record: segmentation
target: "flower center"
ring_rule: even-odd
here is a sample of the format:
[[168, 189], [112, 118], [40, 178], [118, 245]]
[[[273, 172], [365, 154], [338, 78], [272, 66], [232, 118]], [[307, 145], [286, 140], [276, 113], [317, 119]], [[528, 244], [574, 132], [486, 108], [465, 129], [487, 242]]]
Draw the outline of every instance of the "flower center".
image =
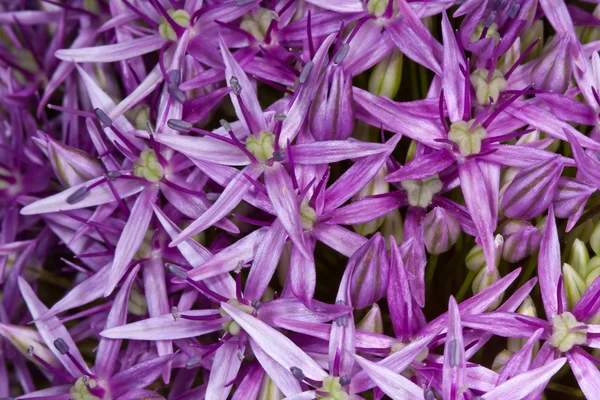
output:
[[[500, 40], [500, 36], [498, 32], [498, 26], [496, 23], [492, 23], [487, 30], [486, 34], [484, 38], [493, 37], [494, 42], [496, 46]], [[471, 35], [470, 42], [473, 43], [480, 40], [482, 34], [485, 28], [484, 22], [480, 22], [476, 27]]]
[[246, 149], [260, 162], [265, 162], [273, 157], [275, 140], [275, 135], [269, 132], [265, 131], [261, 131], [257, 137], [254, 135], [249, 135], [246, 140]]
[[[170, 9], [167, 12], [172, 19], [179, 25], [184, 28], [188, 28], [190, 25], [190, 15], [186, 11], [181, 9], [177, 10]], [[160, 19], [159, 32], [160, 35], [167, 40], [176, 41], [178, 37], [175, 31], [165, 18], [161, 17]]]
[[350, 399], [349, 395], [344, 388], [340, 383], [340, 377], [335, 377], [330, 376], [325, 378], [321, 387], [316, 390], [316, 398], [320, 400], [346, 400]]
[[587, 339], [587, 334], [585, 325], [576, 320], [573, 314], [569, 312], [565, 312], [561, 314], [554, 316], [552, 320], [553, 331], [549, 340], [552, 345], [562, 352], [569, 351], [574, 345], [581, 345], [585, 343]]
[[71, 398], [75, 400], [102, 400], [102, 398], [97, 396], [90, 393], [90, 389], [94, 389], [98, 386], [98, 382], [94, 379], [86, 377], [80, 377], [72, 387], [70, 388]]
[[420, 207], [425, 208], [431, 203], [433, 196], [441, 190], [443, 185], [437, 174], [423, 180], [407, 180], [401, 182], [402, 187], [407, 191], [409, 204], [414, 207]]
[[138, 162], [134, 164], [134, 170], [133, 168], [134, 175], [145, 179], [150, 182], [157, 182], [162, 178], [164, 174], [164, 170], [162, 166], [158, 160], [156, 153], [151, 149], [146, 149], [140, 154], [140, 158]]
[[312, 229], [317, 219], [317, 214], [314, 208], [309, 205], [307, 199], [303, 199], [299, 209], [300, 218], [301, 224], [303, 229], [308, 230]]
[[458, 146], [460, 153], [464, 156], [468, 156], [474, 154], [478, 154], [481, 150], [481, 142], [488, 135], [484, 127], [480, 125], [471, 130], [474, 120], [469, 121], [458, 121], [452, 124], [448, 133], [448, 139], [453, 142]]
[[9, 171], [1, 167], [0, 168], [0, 175], [5, 177], [8, 179], [2, 179], [0, 176], [0, 190], [7, 188], [10, 184], [9, 182], [10, 180], [10, 175]]
[[478, 68], [470, 75], [470, 80], [475, 89], [477, 101], [481, 105], [490, 105], [490, 98], [495, 104], [497, 101], [500, 93], [505, 90], [507, 86], [507, 82], [503, 74], [500, 70], [496, 69], [493, 73], [491, 80], [488, 82], [489, 71], [482, 68]]
[[[242, 330], [238, 323], [233, 320], [221, 323], [223, 330], [234, 336], [238, 335]], [[227, 305], [228, 304], [248, 314], [252, 315], [253, 311], [252, 307], [239, 302], [237, 299], [231, 299], [227, 301]], [[220, 316], [224, 317], [228, 316], [227, 312], [220, 308]]]

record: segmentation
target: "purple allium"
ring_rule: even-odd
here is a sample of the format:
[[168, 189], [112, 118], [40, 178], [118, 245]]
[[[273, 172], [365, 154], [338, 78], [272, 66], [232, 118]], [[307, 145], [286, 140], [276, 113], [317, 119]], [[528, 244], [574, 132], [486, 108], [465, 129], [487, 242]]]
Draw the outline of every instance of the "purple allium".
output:
[[592, 3], [557, 0], [328, 0], [113, 0], [33, 1], [12, 0], [0, 7], [0, 398], [226, 400], [474, 399], [600, 398], [600, 279], [600, 130], [600, 9]]

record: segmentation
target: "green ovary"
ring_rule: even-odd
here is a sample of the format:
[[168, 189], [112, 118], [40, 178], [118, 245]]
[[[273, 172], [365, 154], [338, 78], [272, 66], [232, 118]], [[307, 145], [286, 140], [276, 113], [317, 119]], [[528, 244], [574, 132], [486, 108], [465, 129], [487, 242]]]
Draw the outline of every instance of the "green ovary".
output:
[[323, 381], [323, 385], [316, 391], [319, 392], [329, 393], [325, 395], [316, 394], [316, 398], [320, 400], [346, 400], [350, 399], [349, 395], [339, 382], [339, 378], [330, 376]]
[[162, 178], [164, 174], [164, 170], [162, 166], [159, 162], [156, 153], [150, 149], [146, 149], [140, 154], [140, 158], [136, 164], [134, 164], [134, 170], [133, 168], [134, 175], [145, 179], [150, 182], [157, 182]]
[[275, 135], [269, 132], [265, 131], [261, 131], [257, 137], [254, 135], [249, 135], [245, 142], [247, 150], [255, 157], [257, 161], [264, 163], [265, 162], [273, 157], [275, 141]]
[[480, 153], [481, 149], [482, 140], [486, 138], [487, 134], [486, 130], [480, 125], [472, 129], [472, 127], [474, 120], [467, 121], [457, 121], [450, 126], [450, 130], [448, 134], [448, 139], [453, 142], [458, 146], [460, 152], [463, 156], [467, 156]]
[[[233, 320], [229, 320], [231, 321], [223, 322], [221, 325], [223, 329], [226, 332], [234, 336], [238, 335], [242, 329], [238, 323]], [[235, 299], [230, 299], [227, 303], [232, 306], [248, 314], [252, 315], [253, 311], [252, 307], [241, 303]], [[220, 308], [220, 316], [224, 317], [228, 316], [227, 312]]]
[[554, 316], [552, 320], [553, 331], [549, 341], [553, 346], [562, 352], [569, 351], [574, 345], [581, 345], [585, 343], [587, 339], [587, 334], [586, 329], [574, 329], [582, 326], [583, 324], [576, 320], [573, 314], [569, 312], [565, 312], [561, 314]]
[[[180, 26], [187, 29], [190, 25], [190, 15], [184, 10], [175, 10], [171, 9], [167, 11], [167, 12], [172, 19]], [[178, 37], [176, 33], [172, 27], [163, 16], [160, 18], [159, 33], [163, 38], [169, 40], [176, 41]]]

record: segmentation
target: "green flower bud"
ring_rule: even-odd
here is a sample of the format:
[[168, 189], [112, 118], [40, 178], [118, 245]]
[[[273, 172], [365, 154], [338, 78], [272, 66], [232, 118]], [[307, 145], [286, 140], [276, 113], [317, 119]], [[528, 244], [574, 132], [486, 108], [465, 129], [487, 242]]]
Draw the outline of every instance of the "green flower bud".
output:
[[576, 270], [568, 264], [566, 262], [563, 266], [563, 280], [567, 298], [569, 307], [571, 310], [579, 300], [587, 288], [585, 282]]
[[370, 76], [368, 84], [368, 91], [378, 96], [384, 96], [393, 99], [396, 95], [399, 89], [402, 77], [403, 61], [403, 56], [398, 49], [394, 49], [390, 54], [382, 59], [374, 68]]
[[587, 271], [589, 260], [589, 255], [588, 251], [584, 242], [576, 238], [571, 248], [571, 251], [568, 262], [573, 269], [575, 269], [580, 276], [584, 277], [587, 275]]
[[506, 349], [498, 353], [493, 362], [492, 366], [492, 370], [498, 373], [501, 371], [508, 361], [513, 354], [514, 353], [509, 350]]
[[[476, 276], [472, 284], [472, 290], [475, 295], [479, 293], [493, 284], [499, 279], [499, 275], [496, 269], [491, 272], [489, 272], [487, 268], [482, 268]], [[501, 294], [488, 309], [487, 311], [491, 311], [498, 307], [501, 303], [504, 294]]]
[[[485, 259], [482, 247], [476, 244], [467, 255], [465, 261], [467, 268], [475, 272], [479, 272], [481, 269], [487, 265]], [[494, 243], [495, 249], [495, 267], [497, 268], [500, 262], [502, 254], [504, 243], [504, 238], [500, 235], [496, 235]]]
[[382, 334], [384, 333], [383, 327], [383, 323], [381, 311], [378, 305], [374, 303], [369, 311], [357, 325], [356, 329], [364, 331]]
[[592, 249], [597, 255], [600, 255], [600, 222], [598, 222], [594, 227], [589, 241]]
[[261, 387], [257, 400], [281, 400], [285, 398], [284, 395], [270, 378], [268, 374], [264, 374], [262, 382]]
[[389, 238], [392, 237], [395, 239], [397, 244], [402, 243], [403, 239], [404, 228], [401, 214], [397, 209], [390, 212], [383, 217], [383, 222], [381, 226], [381, 232], [386, 241], [386, 245], [389, 250], [389, 246], [390, 248]]
[[369, 14], [374, 15], [377, 17], [381, 17], [385, 12], [388, 5], [389, 0], [369, 0], [367, 3], [367, 9], [369, 13]]
[[145, 296], [141, 292], [137, 285], [134, 285], [130, 291], [129, 299], [128, 304], [128, 311], [132, 314], [139, 316], [147, 315], [148, 311], [148, 307], [147, 302]]
[[589, 287], [600, 274], [600, 256], [595, 256], [589, 261], [587, 271], [587, 275], [585, 278], [585, 282], [587, 287]]
[[[389, 185], [385, 178], [387, 175], [387, 167], [384, 165], [370, 182], [361, 189], [355, 197], [357, 199], [368, 196], [383, 194], [389, 192]], [[380, 227], [383, 222], [383, 217], [363, 224], [353, 225], [354, 230], [364, 236], [372, 234]]]
[[538, 58], [540, 54], [544, 44], [544, 25], [542, 20], [535, 20], [529, 29], [526, 29], [521, 37], [521, 51], [523, 51], [529, 47], [536, 39], [540, 38], [540, 41], [538, 42], [527, 56], [524, 61], [527, 62]]
[[264, 42], [266, 34], [273, 18], [274, 14], [271, 10], [264, 8], [259, 8], [247, 14], [243, 18], [240, 24], [240, 28], [251, 34], [258, 42]]

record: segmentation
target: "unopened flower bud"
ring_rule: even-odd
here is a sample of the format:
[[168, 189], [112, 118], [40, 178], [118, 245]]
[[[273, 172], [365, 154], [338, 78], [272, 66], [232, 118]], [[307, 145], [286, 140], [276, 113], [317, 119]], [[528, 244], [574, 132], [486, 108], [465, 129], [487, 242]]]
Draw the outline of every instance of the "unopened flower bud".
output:
[[558, 157], [553, 157], [544, 162], [522, 169], [515, 177], [504, 193], [502, 199], [502, 209], [505, 215], [511, 218], [520, 219], [530, 219], [535, 217], [547, 209], [553, 200], [563, 166]]
[[276, 384], [272, 381], [268, 374], [264, 374], [261, 385], [259, 394], [256, 400], [281, 400], [285, 398], [284, 394], [280, 391]]
[[399, 89], [402, 77], [403, 61], [403, 56], [398, 49], [394, 49], [390, 54], [385, 57], [377, 64], [375, 66], [370, 76], [368, 84], [368, 91], [377, 96], [384, 96], [393, 99], [396, 95]]
[[503, 259], [510, 263], [515, 263], [522, 260], [531, 254], [539, 248], [541, 237], [539, 230], [527, 221], [517, 220], [510, 220], [503, 226], [502, 233], [504, 239], [504, 243], [502, 255]]
[[[499, 279], [499, 275], [496, 269], [491, 272], [489, 272], [487, 268], [482, 268], [476, 276], [472, 284], [472, 290], [475, 295], [478, 294], [493, 284]], [[488, 309], [488, 312], [498, 307], [501, 303], [503, 296], [502, 292], [494, 302]]]
[[513, 354], [513, 352], [507, 349], [506, 349], [498, 353], [493, 362], [492, 366], [492, 370], [498, 373], [499, 373], [506, 364]]
[[[591, 26], [587, 26], [580, 30], [579, 33], [580, 40], [582, 44], [585, 44], [599, 40], [600, 40], [600, 30], [597, 25]], [[600, 19], [600, 5], [597, 5], [593, 12], [593, 16]]]
[[353, 268], [351, 276], [350, 288], [352, 304], [355, 308], [359, 309], [364, 308], [378, 301], [384, 295], [387, 288], [388, 279], [389, 263], [386, 253], [385, 242], [380, 234], [376, 233], [369, 241], [355, 252], [349, 260], [347, 268]]
[[148, 310], [148, 305], [145, 296], [135, 284], [130, 291], [129, 300], [127, 304], [128, 312], [134, 315], [143, 316], [147, 314]]
[[544, 41], [543, 42], [544, 34], [544, 25], [543, 21], [538, 19], [534, 21], [529, 29], [526, 29], [521, 37], [521, 51], [523, 51], [533, 44], [535, 40], [540, 39], [538, 43], [532, 49], [525, 59], [525, 62], [538, 58], [539, 55], [543, 47]]
[[[528, 295], [519, 307], [516, 312], [519, 314], [532, 317], [537, 317], [537, 311], [534, 303], [532, 299]], [[508, 338], [508, 349], [514, 353], [518, 351], [522, 348], [525, 343], [527, 339], [523, 338]]]
[[[475, 272], [479, 272], [483, 268], [486, 266], [486, 263], [482, 247], [476, 244], [467, 255], [465, 261], [467, 268]], [[504, 238], [500, 235], [496, 235], [494, 243], [495, 249], [495, 269], [497, 268], [500, 262], [504, 244]]]
[[[590, 196], [596, 191], [596, 187], [574, 179], [561, 177], [559, 180], [557, 189], [553, 199], [554, 210], [557, 218], [567, 218], [579, 212], [581, 212]], [[592, 249], [596, 248], [600, 250], [600, 232], [598, 232], [599, 237], [597, 239], [598, 246], [592, 245]]]
[[345, 74], [343, 68], [339, 67], [333, 69], [322, 81], [320, 88], [314, 101], [311, 106], [310, 117], [310, 121], [311, 131], [316, 140], [345, 140], [352, 134], [355, 121], [351, 77]]
[[588, 270], [588, 264], [590, 259], [588, 251], [584, 242], [578, 239], [575, 239], [572, 245], [568, 263], [581, 277], [586, 277]]
[[38, 131], [38, 137], [33, 138], [34, 141], [47, 156], [56, 176], [64, 187], [72, 187], [102, 175], [104, 171], [101, 165], [97, 160], [81, 150], [68, 146], [55, 140], [50, 136]]
[[444, 209], [440, 207], [436, 207], [426, 215], [424, 222], [424, 239], [427, 250], [430, 254], [438, 255], [447, 251], [456, 243], [461, 231], [460, 226], [456, 220]]
[[480, 105], [489, 105], [491, 102], [496, 103], [501, 92], [505, 90], [507, 86], [507, 82], [500, 70], [496, 69], [493, 73], [492, 77], [488, 81], [489, 71], [478, 67], [470, 76], [470, 80], [475, 90], [477, 100]]
[[587, 267], [587, 275], [585, 278], [586, 287], [589, 287], [595, 280], [599, 275], [600, 277], [600, 256], [593, 256], [589, 261]]
[[571, 75], [571, 61], [568, 54], [569, 44], [569, 38], [559, 38], [555, 37], [545, 48], [545, 52], [532, 67], [531, 78], [537, 90], [546, 90], [559, 93], [564, 93], [568, 87]]
[[240, 24], [240, 28], [249, 33], [259, 42], [264, 42], [266, 34], [273, 18], [273, 14], [270, 9], [262, 8], [258, 8], [245, 15], [244, 16]]
[[385, 238], [388, 249], [390, 245], [389, 241], [391, 237], [397, 244], [402, 243], [404, 236], [404, 228], [401, 214], [397, 209], [390, 212], [383, 217], [383, 222], [380, 229], [383, 237]]
[[378, 305], [374, 303], [369, 311], [363, 318], [356, 326], [356, 329], [364, 331], [376, 333], [383, 334], [383, 321], [381, 311]]
[[563, 263], [563, 281], [566, 294], [569, 306], [572, 309], [574, 305], [578, 302], [583, 294], [587, 288], [585, 282], [582, 277], [572, 266], [567, 263]]
[[592, 249], [596, 255], [600, 255], [600, 222], [598, 222], [595, 226], [590, 237], [590, 245]]
[[[383, 194], [389, 192], [389, 183], [384, 179], [387, 175], [387, 167], [384, 165], [372, 180], [359, 191], [355, 197], [355, 199], [359, 199], [363, 197]], [[364, 236], [367, 236], [374, 233], [380, 227], [383, 222], [383, 217], [363, 224], [354, 225], [352, 229]]]

